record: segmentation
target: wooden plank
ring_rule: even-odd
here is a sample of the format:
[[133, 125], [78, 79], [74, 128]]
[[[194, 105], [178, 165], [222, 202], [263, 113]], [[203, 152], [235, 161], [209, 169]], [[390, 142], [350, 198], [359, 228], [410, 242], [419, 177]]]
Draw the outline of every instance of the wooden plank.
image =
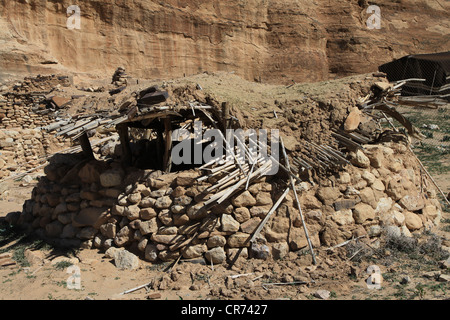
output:
[[80, 120], [78, 121], [74, 124], [70, 124], [66, 126], [60, 128], [60, 132], [59, 130], [55, 135], [55, 136], [59, 136], [67, 133], [86, 124], [87, 124], [92, 121], [92, 118], [88, 118], [90, 119]]
[[89, 159], [95, 159], [91, 144], [86, 132], [85, 132], [77, 139], [79, 139], [80, 145], [85, 156]]
[[141, 98], [137, 100], [138, 105], [143, 106], [147, 106], [157, 104], [166, 101], [168, 98], [168, 92], [166, 91], [158, 91], [156, 92], [151, 92], [147, 93]]
[[172, 144], [172, 132], [171, 119], [167, 117], [167, 118], [164, 119], [165, 137], [165, 148], [163, 162], [163, 171], [168, 172], [170, 172], [171, 168], [172, 160], [171, 156]]
[[259, 234], [262, 229], [269, 219], [270, 217], [275, 211], [287, 195], [290, 190], [290, 188], [288, 187], [277, 201], [266, 215], [257, 228], [250, 239], [250, 242], [254, 242], [256, 238]]
[[168, 110], [166, 111], [162, 111], [162, 112], [146, 114], [132, 118], [126, 119], [128, 120], [123, 121], [123, 123], [133, 122], [137, 121], [141, 121], [147, 119], [161, 118], [169, 116], [177, 116], [182, 117], [182, 115], [177, 112]]
[[116, 126], [117, 131], [119, 135], [122, 149], [122, 162], [126, 165], [131, 165], [132, 159], [132, 155], [131, 148], [129, 142], [129, 136], [128, 127], [126, 124], [122, 123]]
[[1, 267], [5, 267], [9, 266], [16, 265], [16, 261], [12, 260], [12, 259], [8, 257], [6, 258], [0, 259], [0, 265]]
[[[310, 239], [309, 234], [303, 215], [300, 203], [296, 189], [294, 180], [291, 175], [290, 179], [290, 183], [293, 190], [295, 199], [298, 207], [301, 220], [304, 230], [305, 234], [311, 253], [313, 260], [313, 264], [316, 265], [317, 263], [314, 252], [312, 244]], [[285, 149], [283, 141], [281, 137], [280, 138], [280, 142], [287, 169], [291, 170], [290, 169], [289, 159]]]
[[228, 124], [230, 115], [230, 111], [228, 102], [223, 102], [222, 105], [222, 126], [224, 135], [226, 133], [226, 129], [228, 129]]

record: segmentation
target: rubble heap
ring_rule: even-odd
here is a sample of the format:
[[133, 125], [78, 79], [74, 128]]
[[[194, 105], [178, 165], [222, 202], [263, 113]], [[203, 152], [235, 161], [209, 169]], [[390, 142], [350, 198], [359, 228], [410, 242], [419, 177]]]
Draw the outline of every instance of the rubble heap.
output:
[[124, 68], [123, 67], [119, 67], [115, 72], [113, 75], [111, 83], [118, 87], [120, 87], [124, 85], [127, 85], [128, 80], [127, 79], [127, 75]]

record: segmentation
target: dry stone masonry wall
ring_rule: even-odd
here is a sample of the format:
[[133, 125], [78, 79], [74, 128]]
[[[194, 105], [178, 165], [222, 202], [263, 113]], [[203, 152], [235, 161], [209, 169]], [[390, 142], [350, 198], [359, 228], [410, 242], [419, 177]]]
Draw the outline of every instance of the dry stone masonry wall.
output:
[[[46, 177], [42, 177], [33, 192], [31, 199], [24, 204], [23, 212], [8, 215], [7, 220], [23, 226], [45, 238], [53, 239], [61, 245], [76, 246], [106, 250], [113, 248], [126, 249], [150, 262], [205, 258], [208, 263], [220, 264], [232, 260], [236, 257], [283, 258], [288, 252], [307, 248], [307, 242], [298, 209], [294, 203], [294, 196], [292, 190], [265, 225], [254, 243], [250, 243], [249, 239], [284, 190], [283, 180], [278, 177], [264, 177], [224, 203], [206, 210], [199, 210], [210, 195], [204, 192], [214, 181], [196, 182], [202, 173], [197, 170], [183, 171], [176, 173], [165, 173], [150, 170], [124, 169], [116, 162], [61, 160], [46, 167]], [[377, 237], [384, 233], [408, 236], [432, 227], [440, 221], [441, 208], [434, 191], [429, 189], [407, 147], [400, 143], [389, 142], [376, 145], [365, 145], [364, 149], [350, 154], [351, 164], [337, 174], [315, 185], [305, 181], [297, 187], [300, 194], [300, 201], [313, 247], [332, 246], [357, 236]]]
[[54, 111], [49, 107], [47, 99], [53, 90], [70, 84], [68, 77], [52, 75], [44, 76], [40, 76], [34, 77], [28, 77], [10, 87], [5, 86], [1, 88], [0, 103], [0, 180], [18, 172], [23, 172], [36, 167], [44, 161], [46, 156], [52, 153], [56, 150], [61, 150], [70, 145], [70, 142], [63, 138], [47, 135], [38, 128], [44, 127], [54, 122]]

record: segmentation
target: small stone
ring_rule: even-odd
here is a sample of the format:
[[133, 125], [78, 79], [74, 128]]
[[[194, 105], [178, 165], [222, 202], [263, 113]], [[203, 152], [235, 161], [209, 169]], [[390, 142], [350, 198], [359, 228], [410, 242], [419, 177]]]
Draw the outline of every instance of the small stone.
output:
[[245, 207], [240, 207], [242, 208], [236, 208], [234, 211], [234, 218], [235, 218], [237, 222], [242, 223], [250, 219], [251, 217], [249, 209]]
[[362, 177], [363, 179], [367, 181], [369, 185], [373, 184], [375, 182], [376, 178], [373, 174], [366, 170], [366, 171], [363, 172]]
[[174, 205], [169, 209], [173, 212], [171, 213], [178, 214], [182, 214], [186, 212], [186, 207], [185, 207], [181, 205]]
[[339, 176], [339, 180], [338, 178], [339, 183], [343, 184], [347, 184], [351, 182], [351, 177], [349, 173], [347, 172], [341, 172]]
[[108, 208], [104, 207], [101, 208], [89, 207], [84, 209], [83, 209], [73, 218], [73, 222], [74, 226], [78, 227], [91, 226], [99, 229], [101, 225], [107, 222], [110, 217]]
[[118, 246], [121, 247], [123, 246], [132, 240], [133, 236], [133, 230], [127, 226], [124, 226], [123, 228], [119, 230], [119, 231], [114, 239], [114, 243]]
[[100, 182], [102, 186], [106, 188], [113, 187], [120, 185], [122, 182], [122, 175], [120, 172], [113, 170], [110, 170], [106, 171], [100, 175]]
[[137, 256], [130, 252], [126, 250], [120, 250], [115, 256], [114, 262], [115, 261], [116, 268], [123, 270], [133, 270], [138, 268], [139, 264], [139, 259]]
[[105, 257], [109, 259], [115, 259], [118, 252], [122, 250], [126, 250], [123, 248], [109, 247], [105, 252]]
[[132, 204], [138, 204], [141, 200], [141, 193], [132, 193], [128, 195], [127, 200]]
[[157, 215], [156, 211], [152, 208], [142, 208], [139, 213], [139, 217], [143, 220], [149, 220], [155, 218]]
[[271, 254], [270, 251], [269, 247], [265, 244], [259, 243], [252, 243], [250, 246], [250, 256], [257, 259], [262, 259], [264, 260], [269, 258]]
[[358, 107], [354, 107], [350, 112], [344, 123], [344, 130], [348, 132], [352, 132], [352, 131], [356, 130], [361, 122], [361, 116], [362, 112], [360, 111]]
[[207, 244], [208, 248], [221, 247], [225, 246], [226, 242], [226, 238], [224, 236], [218, 235], [214, 235], [208, 239]]
[[272, 205], [273, 203], [271, 196], [272, 195], [268, 192], [259, 192], [256, 196], [256, 205], [264, 206], [265, 205]]
[[158, 231], [158, 227], [157, 218], [152, 218], [152, 219], [145, 221], [141, 221], [139, 224], [139, 230], [143, 236], [148, 234], [155, 233]]
[[409, 211], [417, 211], [424, 208], [424, 200], [422, 196], [418, 193], [411, 195], [406, 195], [400, 199], [399, 204], [404, 208]]
[[334, 212], [331, 215], [331, 219], [333, 219], [338, 225], [342, 226], [350, 224], [353, 224], [355, 221], [353, 217], [353, 213], [351, 209], [345, 209], [347, 210], [342, 210]]
[[245, 222], [240, 225], [241, 230], [246, 233], [252, 234], [256, 229], [259, 225], [261, 221], [261, 218], [257, 217], [254, 217], [249, 220]]
[[246, 248], [227, 248], [226, 251], [227, 256], [230, 261], [234, 261], [236, 258], [237, 256], [238, 260], [240, 258], [247, 259], [248, 257], [248, 249]]
[[369, 237], [375, 237], [379, 236], [382, 232], [382, 228], [378, 225], [374, 225], [369, 228], [368, 233]]
[[423, 224], [422, 220], [418, 215], [408, 211], [405, 214], [404, 212], [405, 220], [405, 224], [407, 228], [411, 231], [414, 231], [419, 229], [422, 228]]
[[450, 257], [448, 257], [447, 260], [441, 262], [440, 266], [442, 267], [440, 268], [446, 269], [450, 269]]
[[222, 264], [226, 259], [226, 255], [224, 249], [221, 247], [216, 247], [209, 250], [205, 253], [205, 257], [208, 261], [213, 263], [214, 264]]
[[199, 244], [197, 245], [193, 245], [189, 246], [183, 250], [182, 249], [182, 254], [183, 258], [188, 259], [197, 258], [202, 256], [207, 250], [207, 246], [204, 244]]
[[167, 209], [164, 209], [160, 211], [158, 215], [158, 218], [163, 224], [167, 226], [171, 226], [173, 223], [173, 215], [171, 211]]
[[189, 205], [192, 201], [192, 198], [188, 196], [184, 195], [173, 199], [173, 205], [185, 206]]
[[281, 243], [276, 243], [272, 244], [272, 255], [273, 259], [282, 259], [288, 255], [289, 253], [289, 245], [285, 242], [279, 242]]
[[159, 209], [166, 209], [171, 207], [172, 201], [170, 197], [168, 196], [165, 196], [158, 198], [155, 203], [155, 207]]
[[256, 200], [251, 194], [248, 190], [246, 190], [238, 196], [232, 199], [232, 204], [236, 207], [245, 207], [252, 206], [256, 205]]
[[377, 179], [372, 183], [372, 188], [375, 190], [379, 191], [383, 191], [385, 190], [385, 186], [381, 180]]
[[237, 232], [228, 237], [227, 242], [227, 243], [231, 248], [248, 247], [250, 244], [250, 239], [251, 235], [245, 233]]
[[313, 294], [313, 296], [320, 299], [325, 300], [329, 299], [330, 295], [330, 293], [329, 291], [320, 289], [320, 290], [315, 291]]
[[156, 201], [156, 199], [149, 197], [145, 197], [139, 202], [139, 206], [142, 208], [146, 208], [153, 207]]
[[363, 223], [367, 220], [373, 220], [375, 217], [375, 212], [373, 208], [369, 205], [364, 203], [358, 203], [353, 210], [353, 217], [356, 222], [356, 223], [361, 224]]
[[411, 278], [409, 276], [405, 276], [400, 280], [400, 284], [405, 285], [411, 282]]
[[370, 161], [369, 159], [364, 153], [361, 149], [359, 149], [355, 152], [357, 153], [351, 152], [350, 153], [351, 158], [350, 162], [356, 166], [363, 168], [368, 168], [370, 165]]
[[182, 172], [178, 174], [175, 181], [178, 186], [192, 186], [194, 185], [197, 178], [198, 178], [199, 174], [198, 172]]
[[223, 214], [221, 219], [222, 227], [222, 231], [231, 232], [236, 232], [239, 230], [240, 226], [239, 222], [238, 222], [230, 215]]
[[138, 250], [144, 252], [149, 242], [150, 241], [146, 238], [141, 238], [141, 240], [139, 241], [137, 246]]
[[147, 295], [146, 299], [153, 300], [159, 299], [161, 298], [161, 294], [159, 293], [152, 293], [148, 295]]
[[341, 193], [338, 187], [322, 187], [317, 190], [316, 196], [325, 204], [330, 205], [332, 205], [341, 195]]
[[141, 209], [136, 205], [130, 205], [132, 206], [125, 207], [124, 212], [123, 212], [125, 217], [126, 217], [130, 220], [134, 220], [139, 219]]
[[45, 231], [47, 236], [51, 238], [55, 238], [60, 236], [63, 230], [64, 226], [61, 222], [57, 221], [53, 221], [45, 226]]
[[446, 282], [446, 283], [450, 282], [450, 275], [446, 274], [440, 274], [438, 278], [438, 281], [441, 282]]
[[157, 261], [158, 257], [158, 250], [155, 245], [151, 244], [148, 244], [145, 249], [145, 259], [148, 261], [153, 262]]
[[438, 216], [438, 211], [436, 207], [437, 206], [431, 205], [426, 205], [422, 210], [422, 214], [426, 217], [432, 220], [436, 219]]

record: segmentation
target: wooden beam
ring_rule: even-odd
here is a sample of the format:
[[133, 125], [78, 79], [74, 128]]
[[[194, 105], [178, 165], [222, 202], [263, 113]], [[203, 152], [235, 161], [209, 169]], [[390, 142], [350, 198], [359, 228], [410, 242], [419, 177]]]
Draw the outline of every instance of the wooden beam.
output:
[[172, 160], [171, 156], [172, 144], [172, 132], [171, 119], [167, 117], [168, 118], [164, 118], [165, 138], [165, 148], [163, 162], [163, 171], [168, 172], [170, 172], [171, 168]]
[[128, 127], [125, 123], [121, 123], [116, 126], [116, 128], [120, 138], [120, 141], [122, 149], [122, 161], [124, 165], [129, 166], [131, 165], [132, 159], [132, 155], [131, 148], [129, 142], [129, 136]]
[[265, 217], [258, 226], [256, 230], [254, 232], [250, 240], [250, 242], [254, 242], [257, 237], [262, 229], [269, 219], [270, 217], [275, 211], [287, 195], [290, 190], [290, 188], [288, 187], [277, 201], [266, 215]]
[[[312, 256], [313, 262], [315, 266], [317, 263], [312, 244], [309, 235], [305, 220], [304, 219], [301, 206], [295, 186], [295, 182], [292, 176], [290, 176], [290, 183], [294, 193], [296, 203], [299, 210], [299, 212], [302, 224], [308, 244]], [[290, 170], [290, 165], [288, 156], [281, 136], [280, 138], [280, 142], [287, 169]]]
[[95, 157], [88, 137], [86, 132], [85, 132], [77, 139], [79, 139], [80, 145], [85, 156], [90, 159], [95, 159]]
[[228, 122], [230, 117], [230, 113], [229, 106], [228, 102], [223, 102], [222, 105], [222, 121], [223, 133], [226, 134], [226, 130], [228, 127]]

